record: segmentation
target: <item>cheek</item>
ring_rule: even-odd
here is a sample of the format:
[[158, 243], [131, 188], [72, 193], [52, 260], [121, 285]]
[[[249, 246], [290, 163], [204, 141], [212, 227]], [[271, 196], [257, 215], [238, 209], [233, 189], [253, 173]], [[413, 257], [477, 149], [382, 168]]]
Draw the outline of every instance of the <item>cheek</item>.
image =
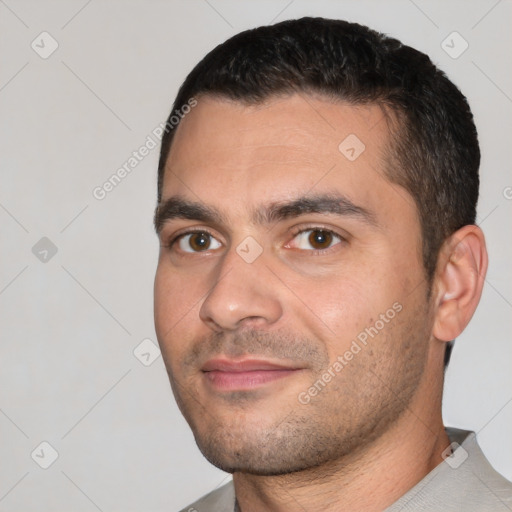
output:
[[172, 291], [174, 287], [173, 281], [167, 273], [163, 269], [161, 264], [159, 264], [155, 277], [154, 290], [154, 307], [155, 323], [157, 334], [160, 339], [173, 322], [173, 300], [174, 300]]
[[190, 334], [191, 319], [192, 315], [198, 315], [198, 310], [200, 306], [200, 297], [205, 293], [198, 289], [196, 282], [183, 279], [177, 272], [171, 271], [160, 264], [156, 271], [154, 290], [154, 304], [155, 328], [162, 350], [168, 350], [175, 345], [182, 345], [171, 342], [176, 339], [183, 340]]
[[[341, 271], [332, 276], [319, 279], [304, 279], [296, 280], [291, 287], [294, 291], [296, 299], [292, 299], [292, 315], [319, 339], [323, 339], [330, 356], [335, 358], [344, 352], [356, 336], [377, 321], [380, 314], [384, 314], [401, 295], [399, 291], [399, 282], [395, 279], [390, 279], [376, 272], [358, 272], [354, 270], [349, 273]], [[372, 268], [369, 264], [367, 268]]]
[[336, 343], [343, 344], [343, 340], [347, 339], [357, 326], [370, 306], [365, 298], [361, 284], [338, 276], [319, 278], [304, 278], [296, 279], [289, 285], [294, 294], [288, 298], [288, 308], [291, 312], [293, 322], [301, 324], [318, 339], [325, 340], [336, 340]]

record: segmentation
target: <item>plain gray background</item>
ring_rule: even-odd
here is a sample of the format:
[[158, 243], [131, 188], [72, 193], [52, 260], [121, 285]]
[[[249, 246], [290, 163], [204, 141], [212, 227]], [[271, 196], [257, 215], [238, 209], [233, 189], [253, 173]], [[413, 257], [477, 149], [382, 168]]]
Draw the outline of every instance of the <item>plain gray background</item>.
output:
[[180, 83], [196, 62], [212, 47], [243, 29], [308, 14], [357, 21], [392, 35], [429, 54], [469, 98], [479, 131], [483, 156], [479, 222], [486, 233], [491, 262], [481, 304], [466, 332], [457, 340], [447, 377], [444, 410], [446, 424], [474, 430], [486, 455], [499, 471], [512, 480], [512, 452], [511, 241], [512, 177], [510, 167], [512, 105], [510, 1], [269, 1], [177, 0], [172, 1], [112, 0], [46, 1], [0, 0], [0, 97], [1, 120], [0, 255], [0, 511], [174, 511], [230, 478], [208, 464], [197, 450], [192, 435], [174, 403], [161, 357], [157, 357], [152, 312], [152, 286], [159, 245], [152, 229], [158, 148], [154, 149], [101, 201], [92, 192], [118, 170], [167, 116]]

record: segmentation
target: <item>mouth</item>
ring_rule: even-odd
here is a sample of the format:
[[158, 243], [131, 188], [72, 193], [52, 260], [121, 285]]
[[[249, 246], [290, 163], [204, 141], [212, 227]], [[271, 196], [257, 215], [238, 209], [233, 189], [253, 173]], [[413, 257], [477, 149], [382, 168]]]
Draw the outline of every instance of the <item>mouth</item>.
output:
[[209, 360], [201, 369], [208, 383], [217, 391], [240, 391], [256, 389], [287, 377], [294, 375], [304, 369], [300, 367], [293, 367], [275, 363], [267, 360], [249, 359], [231, 359], [219, 358]]

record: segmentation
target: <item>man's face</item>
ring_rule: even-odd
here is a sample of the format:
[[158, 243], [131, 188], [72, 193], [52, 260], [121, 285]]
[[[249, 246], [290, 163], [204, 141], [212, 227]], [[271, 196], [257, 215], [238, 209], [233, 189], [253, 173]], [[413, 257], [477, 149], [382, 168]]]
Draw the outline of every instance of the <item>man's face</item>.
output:
[[406, 410], [424, 377], [431, 327], [421, 256], [420, 226], [414, 201], [405, 190], [389, 182], [384, 175], [384, 152], [389, 143], [387, 123], [378, 106], [357, 107], [297, 94], [255, 106], [203, 97], [178, 127], [167, 163], [159, 218], [161, 249], [155, 284], [155, 315], [158, 338], [177, 402], [206, 458], [224, 470], [276, 475], [315, 466], [361, 449], [386, 431]]

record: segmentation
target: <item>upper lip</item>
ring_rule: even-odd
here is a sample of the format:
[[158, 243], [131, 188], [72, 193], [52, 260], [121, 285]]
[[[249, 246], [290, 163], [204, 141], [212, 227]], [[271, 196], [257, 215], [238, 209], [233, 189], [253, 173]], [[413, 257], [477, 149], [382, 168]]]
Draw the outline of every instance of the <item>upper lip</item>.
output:
[[206, 362], [201, 369], [205, 372], [212, 371], [237, 372], [245, 372], [263, 370], [296, 370], [300, 368], [276, 363], [267, 360], [259, 359], [244, 359], [238, 360], [222, 358], [215, 358], [217, 359], [212, 359]]

